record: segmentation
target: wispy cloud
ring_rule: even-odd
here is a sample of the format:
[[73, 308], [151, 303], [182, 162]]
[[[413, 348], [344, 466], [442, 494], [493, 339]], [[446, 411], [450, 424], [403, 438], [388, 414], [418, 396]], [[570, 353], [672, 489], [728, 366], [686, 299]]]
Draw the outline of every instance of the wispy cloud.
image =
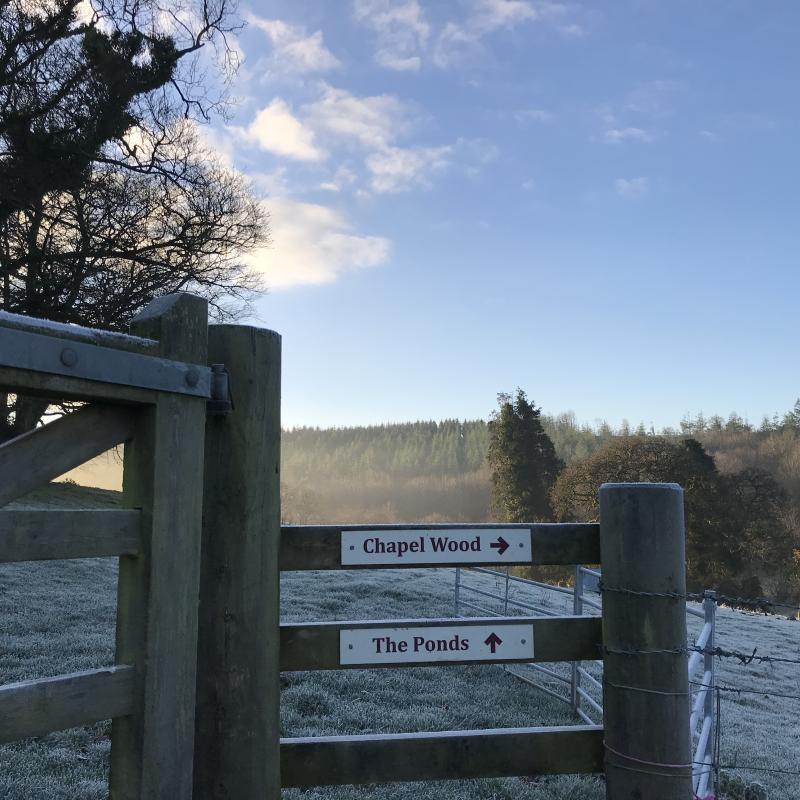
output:
[[284, 198], [272, 198], [265, 204], [270, 216], [272, 245], [267, 248], [262, 248], [246, 257], [248, 266], [262, 275], [270, 289], [282, 289], [303, 285], [318, 285], [330, 283], [345, 273], [378, 266], [386, 262], [391, 252], [391, 242], [383, 237], [362, 235], [355, 232], [346, 216], [340, 211], [321, 205]]
[[439, 147], [386, 147], [368, 156], [365, 162], [371, 174], [370, 186], [374, 192], [381, 193], [405, 191], [415, 187], [430, 188], [433, 174], [449, 166], [453, 150], [451, 146]]
[[569, 19], [570, 9], [562, 3], [539, 0], [472, 0], [470, 11], [465, 19], [448, 22], [441, 30], [435, 44], [433, 58], [437, 65], [444, 68], [463, 63], [481, 52], [483, 38], [502, 30], [512, 30], [523, 24], [537, 22], [552, 24], [561, 32], [571, 36], [585, 35], [583, 28]]
[[644, 142], [649, 142], [653, 141], [654, 136], [642, 128], [632, 127], [627, 127], [623, 128], [614, 128], [605, 131], [604, 139], [607, 143], [614, 144], [619, 144], [627, 141]]
[[643, 177], [635, 177], [633, 178], [619, 178], [615, 181], [614, 186], [615, 190], [618, 195], [627, 199], [638, 199], [643, 197], [649, 193], [649, 184], [647, 178]]
[[246, 18], [247, 22], [265, 33], [273, 48], [271, 66], [274, 71], [302, 74], [328, 71], [340, 67], [340, 62], [324, 44], [322, 31], [317, 31], [309, 35], [303, 27], [293, 25], [281, 20], [265, 19], [249, 13]]
[[380, 66], [397, 71], [411, 71], [420, 69], [422, 61], [421, 57], [428, 40], [430, 29], [418, 0], [353, 0], [353, 16], [357, 22], [364, 25], [372, 31], [375, 37], [377, 48], [374, 55], [375, 60]]
[[388, 94], [360, 97], [345, 90], [324, 84], [321, 98], [303, 107], [303, 112], [309, 125], [318, 131], [345, 140], [353, 141], [367, 148], [378, 149], [386, 146], [398, 135], [408, 129], [406, 106], [396, 97]]
[[316, 145], [314, 132], [295, 116], [285, 101], [276, 97], [269, 105], [259, 111], [247, 129], [238, 129], [239, 133], [265, 150], [277, 155], [300, 161], [320, 161], [326, 157], [325, 151]]

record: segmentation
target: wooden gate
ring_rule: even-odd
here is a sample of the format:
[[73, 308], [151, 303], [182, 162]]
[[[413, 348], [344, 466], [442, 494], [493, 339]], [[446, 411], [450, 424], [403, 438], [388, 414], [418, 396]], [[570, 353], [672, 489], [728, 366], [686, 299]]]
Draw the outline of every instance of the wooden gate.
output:
[[[0, 560], [120, 556], [116, 668], [0, 687], [0, 741], [113, 718], [111, 797], [142, 800], [279, 800], [282, 787], [603, 772], [609, 799], [688, 800], [691, 796], [682, 489], [674, 484], [612, 484], [602, 487], [598, 524], [280, 526], [280, 337], [268, 330], [226, 325], [207, 328], [205, 303], [183, 294], [158, 301], [135, 321], [136, 340], [0, 316], [0, 385], [19, 392], [90, 401], [77, 412], [0, 447], [0, 505], [115, 445], [125, 441], [124, 510], [96, 512], [0, 511]], [[604, 725], [280, 739], [280, 671], [590, 660], [604, 659]], [[602, 617], [511, 618], [279, 623], [280, 571], [449, 566], [602, 563], [605, 598]], [[205, 417], [213, 379], [230, 375], [230, 413]], [[211, 399], [225, 407], [228, 394]]]
[[0, 446], [0, 507], [110, 448], [124, 443], [124, 499], [126, 510], [0, 510], [0, 562], [119, 556], [118, 600], [115, 667], [0, 686], [0, 741], [7, 741], [113, 718], [110, 795], [121, 800], [191, 798], [193, 750], [198, 586], [199, 581], [204, 429], [212, 375], [207, 365], [207, 303], [185, 293], [154, 301], [134, 321], [132, 338], [0, 313], [0, 387], [7, 392], [40, 396], [54, 401], [83, 401], [85, 405], [59, 419]]

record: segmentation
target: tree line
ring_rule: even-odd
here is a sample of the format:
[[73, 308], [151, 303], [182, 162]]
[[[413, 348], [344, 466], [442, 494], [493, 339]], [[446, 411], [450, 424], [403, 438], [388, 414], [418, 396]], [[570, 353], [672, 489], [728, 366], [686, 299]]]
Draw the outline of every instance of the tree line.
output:
[[[283, 432], [283, 467], [286, 517], [291, 521], [322, 522], [594, 520], [597, 515], [597, 489], [603, 481], [676, 481], [686, 490], [688, 581], [693, 589], [715, 586], [728, 593], [797, 598], [800, 578], [800, 401], [788, 412], [752, 425], [734, 413], [728, 419], [697, 417], [683, 419], [679, 428], [656, 430], [624, 424], [615, 429], [602, 421], [592, 426], [578, 424], [573, 414], [545, 415], [521, 392], [499, 396], [498, 410], [487, 420], [423, 422], [334, 429], [300, 428]], [[563, 577], [555, 569], [550, 577]]]

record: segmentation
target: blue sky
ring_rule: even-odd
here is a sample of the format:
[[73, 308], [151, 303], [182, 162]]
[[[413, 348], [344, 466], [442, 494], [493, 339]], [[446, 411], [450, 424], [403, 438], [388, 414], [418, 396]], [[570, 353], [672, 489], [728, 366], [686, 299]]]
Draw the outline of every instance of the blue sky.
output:
[[271, 290], [257, 305], [258, 321], [284, 335], [283, 424], [339, 425], [447, 417], [488, 417], [498, 392], [521, 386], [549, 414], [573, 409], [580, 420], [676, 425], [685, 414], [738, 412], [752, 420], [789, 408], [800, 393], [798, 358], [798, 146], [799, 4], [793, 1], [629, 0], [590, 4], [503, 0], [264, 0], [241, 7], [249, 25], [236, 36], [243, 63], [232, 90], [240, 100], [226, 126], [218, 122], [208, 136], [228, 161], [252, 179], [271, 214], [273, 245], [251, 256]]

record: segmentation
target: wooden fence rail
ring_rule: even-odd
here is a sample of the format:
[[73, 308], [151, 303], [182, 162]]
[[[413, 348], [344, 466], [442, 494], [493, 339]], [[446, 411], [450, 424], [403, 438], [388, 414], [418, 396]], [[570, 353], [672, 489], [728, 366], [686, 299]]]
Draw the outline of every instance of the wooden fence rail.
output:
[[425, 733], [304, 738], [286, 738], [281, 740], [281, 771], [284, 787], [303, 787], [429, 780], [510, 777], [603, 772], [602, 728], [598, 726], [570, 726], [564, 727], [452, 731]]
[[[417, 639], [436, 640], [438, 629], [463, 631], [462, 637], [469, 637], [471, 629], [490, 629], [502, 638], [506, 629], [530, 628], [530, 641], [535, 643], [532, 656], [509, 657], [500, 651], [493, 656], [488, 646], [479, 641], [480, 649], [486, 651], [472, 659], [457, 651], [453, 660], [457, 664], [554, 662], [596, 659], [601, 652], [602, 640], [601, 621], [599, 617], [493, 617], [489, 618], [475, 618], [324, 622], [301, 624], [281, 623], [280, 650], [280, 667], [282, 671], [323, 670], [375, 667], [406, 667], [440, 665], [448, 659], [439, 652], [429, 653], [423, 649], [417, 654], [405, 653], [386, 654], [384, 660], [343, 663], [341, 648], [343, 633], [352, 632], [379, 633], [388, 630], [414, 630]], [[451, 641], [454, 634], [447, 633]]]
[[92, 670], [49, 678], [21, 682], [0, 686], [0, 743], [32, 736], [40, 736], [53, 731], [95, 723], [106, 719], [127, 715], [134, 711], [133, 697], [134, 671], [133, 666], [122, 665], [116, 667]]
[[138, 509], [12, 510], [0, 509], [0, 562], [127, 556], [137, 556], [141, 547], [142, 512]]
[[413, 568], [428, 566], [458, 565], [462, 563], [455, 557], [449, 563], [441, 560], [413, 561], [399, 559], [391, 564], [342, 564], [342, 535], [351, 532], [374, 531], [377, 538], [397, 532], [429, 532], [444, 534], [453, 529], [469, 531], [497, 531], [501, 536], [503, 531], [530, 532], [529, 557], [513, 558], [513, 550], [501, 563], [496, 559], [469, 561], [468, 566], [487, 565], [570, 565], [578, 563], [594, 564], [600, 561], [599, 524], [582, 523], [493, 524], [375, 525], [288, 525], [281, 528], [279, 563], [281, 571], [308, 570], [367, 569], [380, 567]]

